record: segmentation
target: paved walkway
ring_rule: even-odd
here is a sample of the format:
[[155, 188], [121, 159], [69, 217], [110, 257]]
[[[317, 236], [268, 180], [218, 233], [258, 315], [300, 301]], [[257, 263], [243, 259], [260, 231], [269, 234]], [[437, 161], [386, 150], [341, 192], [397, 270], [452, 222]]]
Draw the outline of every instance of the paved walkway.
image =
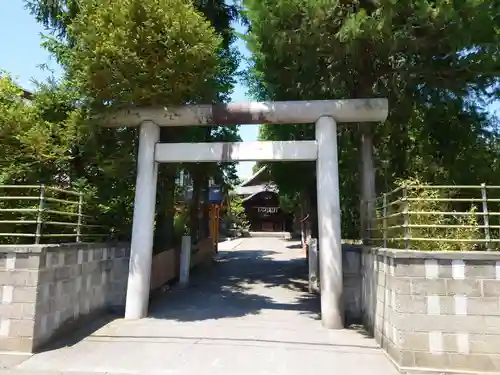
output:
[[324, 329], [318, 319], [319, 303], [318, 298], [307, 293], [306, 277], [307, 267], [303, 254], [297, 243], [275, 238], [250, 238], [221, 243], [218, 261], [210, 268], [197, 273], [187, 290], [176, 290], [169, 292], [152, 304], [150, 318], [137, 321], [114, 320], [72, 345], [38, 354], [17, 366], [9, 373], [41, 375], [106, 373], [110, 374], [177, 375], [301, 375], [309, 374], [390, 375], [398, 373], [373, 340], [354, 330], [332, 331]]

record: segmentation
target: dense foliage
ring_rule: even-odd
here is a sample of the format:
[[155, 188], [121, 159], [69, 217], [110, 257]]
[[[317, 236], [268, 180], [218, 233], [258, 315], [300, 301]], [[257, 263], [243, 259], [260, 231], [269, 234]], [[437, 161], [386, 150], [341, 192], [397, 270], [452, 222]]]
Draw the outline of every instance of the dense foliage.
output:
[[78, 134], [71, 116], [60, 122], [54, 122], [44, 118], [43, 108], [37, 105], [27, 105], [23, 90], [17, 86], [9, 75], [5, 74], [0, 79], [0, 139], [2, 139], [2, 147], [0, 151], [0, 184], [17, 183], [28, 183], [43, 177], [47, 174], [57, 175], [58, 167], [67, 162], [70, 156], [67, 152], [69, 145], [73, 144]]
[[[360, 129], [373, 132], [377, 190], [384, 191], [392, 187], [396, 179], [409, 177], [417, 174], [430, 183], [473, 184], [484, 182], [496, 184], [500, 182], [497, 120], [484, 110], [484, 105], [499, 96], [500, 4], [486, 0], [437, 1], [429, 0], [406, 1], [274, 0], [245, 0], [250, 28], [247, 43], [253, 55], [248, 80], [255, 97], [264, 100], [294, 100], [373, 97], [389, 98], [390, 114], [386, 123], [340, 127], [339, 136], [343, 236], [358, 237], [358, 226]], [[270, 164], [272, 175], [284, 194], [301, 194], [314, 204], [315, 186], [315, 168], [309, 163]], [[306, 125], [286, 126], [262, 126], [260, 137], [268, 140], [309, 139], [314, 138], [314, 127]]]
[[[486, 103], [499, 98], [500, 3], [484, 0], [434, 1], [350, 0], [244, 0], [245, 10], [241, 16], [250, 24], [246, 42], [253, 55], [247, 78], [252, 94], [259, 100], [293, 100], [370, 97], [388, 97], [390, 108], [389, 120], [380, 124], [353, 124], [339, 128], [342, 220], [344, 237], [358, 237], [360, 133], [373, 136], [378, 193], [392, 188], [397, 180], [417, 176], [429, 183], [464, 184], [486, 183], [500, 185], [500, 162], [497, 119], [485, 111]], [[220, 0], [109, 0], [104, 7], [98, 0], [25, 0], [34, 17], [52, 32], [43, 43], [64, 68], [65, 76], [59, 81], [40, 84], [31, 106], [23, 105], [19, 88], [6, 76], [0, 82], [0, 134], [2, 142], [0, 179], [4, 183], [48, 183], [85, 191], [88, 204], [87, 210], [121, 238], [126, 238], [130, 233], [135, 176], [137, 133], [134, 129], [111, 130], [96, 127], [89, 117], [101, 111], [131, 105], [227, 102], [235, 80], [239, 57], [232, 44], [235, 37], [230, 23], [239, 17], [237, 7]], [[187, 224], [193, 233], [205, 234], [199, 224], [206, 220], [207, 211], [202, 205], [209, 177], [217, 182], [230, 184], [236, 181], [234, 165], [162, 165], [159, 173], [156, 227], [156, 247], [164, 249], [172, 244], [174, 227], [185, 228]], [[269, 164], [272, 177], [279, 186], [287, 211], [295, 211], [297, 203], [314, 218], [315, 194], [315, 167], [310, 163]], [[192, 128], [186, 129], [161, 129], [162, 142], [238, 140], [236, 127]], [[261, 126], [260, 138], [270, 140], [314, 139], [313, 125]], [[193, 202], [186, 208], [188, 217], [173, 222], [179, 192], [174, 183], [180, 169], [188, 170], [193, 180]]]
[[[151, 0], [110, 0], [103, 6], [101, 2], [93, 0], [28, 0], [27, 5], [37, 20], [53, 32], [44, 39], [43, 45], [53, 54], [64, 69], [64, 75], [60, 80], [41, 83], [30, 106], [16, 105], [5, 113], [25, 120], [17, 122], [19, 130], [6, 131], [9, 119], [1, 118], [2, 144], [12, 144], [17, 151], [2, 159], [2, 182], [7, 183], [46, 183], [75, 189], [86, 192], [87, 211], [105, 225], [119, 238], [125, 239], [130, 236], [134, 192], [137, 137], [137, 129], [100, 129], [90, 118], [101, 111], [132, 105], [177, 105], [187, 103], [215, 103], [227, 100], [234, 84], [239, 57], [232, 44], [235, 38], [230, 24], [237, 16], [237, 7], [225, 5], [223, 1]], [[181, 168], [189, 170], [194, 184], [194, 199], [187, 211], [191, 212], [191, 229], [198, 233], [198, 211], [207, 211], [200, 205], [210, 177], [222, 184], [232, 184], [236, 177], [234, 164], [216, 165], [172, 165], [161, 165], [158, 183], [157, 232], [156, 245], [163, 250], [175, 242], [174, 215], [180, 193], [175, 185], [175, 178]], [[167, 142], [238, 140], [237, 127], [194, 127], [183, 129], [162, 129], [161, 140]], [[44, 147], [34, 147], [39, 140]], [[24, 153], [31, 146], [35, 152]], [[24, 149], [17, 147], [20, 141]]]

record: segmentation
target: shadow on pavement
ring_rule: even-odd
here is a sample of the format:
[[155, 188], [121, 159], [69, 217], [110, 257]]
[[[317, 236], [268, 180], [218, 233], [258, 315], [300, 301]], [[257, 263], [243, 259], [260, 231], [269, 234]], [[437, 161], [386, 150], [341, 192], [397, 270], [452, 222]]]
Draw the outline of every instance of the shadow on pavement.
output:
[[70, 330], [64, 330], [55, 335], [53, 339], [49, 343], [45, 344], [38, 349], [35, 353], [40, 353], [59, 349], [72, 346], [85, 339], [86, 338], [91, 336], [100, 329], [123, 315], [110, 311], [106, 311], [104, 314], [101, 312], [89, 315], [85, 318], [81, 318], [75, 326], [74, 322]]
[[[220, 251], [213, 267], [193, 275], [188, 290], [177, 290], [158, 300], [153, 302], [150, 307], [150, 317], [160, 319], [171, 319], [184, 322], [233, 317], [239, 317], [258, 314], [262, 309], [287, 310], [297, 311], [314, 319], [318, 319], [320, 309], [318, 296], [308, 294], [308, 286], [307, 281], [308, 269], [305, 257], [281, 260], [272, 257], [279, 252], [264, 250], [238, 250], [234, 251]], [[278, 302], [265, 293], [266, 289], [274, 287], [284, 288], [298, 292], [294, 298], [288, 302]]]

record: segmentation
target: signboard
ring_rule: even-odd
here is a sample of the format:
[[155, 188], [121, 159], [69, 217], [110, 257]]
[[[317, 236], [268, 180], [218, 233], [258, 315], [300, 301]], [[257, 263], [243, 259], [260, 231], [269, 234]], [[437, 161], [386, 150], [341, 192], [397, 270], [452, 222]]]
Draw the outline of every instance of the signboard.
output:
[[277, 213], [279, 209], [279, 207], [257, 207], [258, 212], [261, 213], [266, 213], [270, 214], [271, 213]]
[[211, 203], [218, 204], [222, 203], [223, 199], [222, 189], [220, 186], [214, 185], [209, 187], [208, 198], [209, 202]]

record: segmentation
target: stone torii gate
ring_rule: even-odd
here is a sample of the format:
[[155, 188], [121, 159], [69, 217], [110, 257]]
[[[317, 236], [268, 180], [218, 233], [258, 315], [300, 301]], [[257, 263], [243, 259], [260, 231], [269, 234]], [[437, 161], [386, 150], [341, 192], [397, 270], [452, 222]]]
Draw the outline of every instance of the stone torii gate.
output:
[[[147, 316], [150, 285], [158, 163], [175, 162], [284, 161], [316, 161], [321, 291], [321, 316], [324, 327], [335, 329], [343, 328], [343, 305], [342, 300], [343, 284], [337, 139], [337, 123], [383, 122], [388, 116], [388, 99], [352, 99], [339, 100], [272, 102], [251, 102], [240, 104], [194, 105], [171, 108], [164, 107], [132, 108], [101, 117], [101, 125], [108, 127], [140, 127], [136, 188], [134, 207], [130, 262], [125, 315], [125, 319], [139, 319]], [[248, 124], [293, 124], [315, 123], [316, 141], [284, 141], [217, 143], [159, 143], [160, 127], [206, 126]], [[362, 193], [364, 199], [373, 197], [373, 166], [371, 145], [367, 147], [365, 138], [362, 153], [363, 164], [362, 173], [363, 186]]]

